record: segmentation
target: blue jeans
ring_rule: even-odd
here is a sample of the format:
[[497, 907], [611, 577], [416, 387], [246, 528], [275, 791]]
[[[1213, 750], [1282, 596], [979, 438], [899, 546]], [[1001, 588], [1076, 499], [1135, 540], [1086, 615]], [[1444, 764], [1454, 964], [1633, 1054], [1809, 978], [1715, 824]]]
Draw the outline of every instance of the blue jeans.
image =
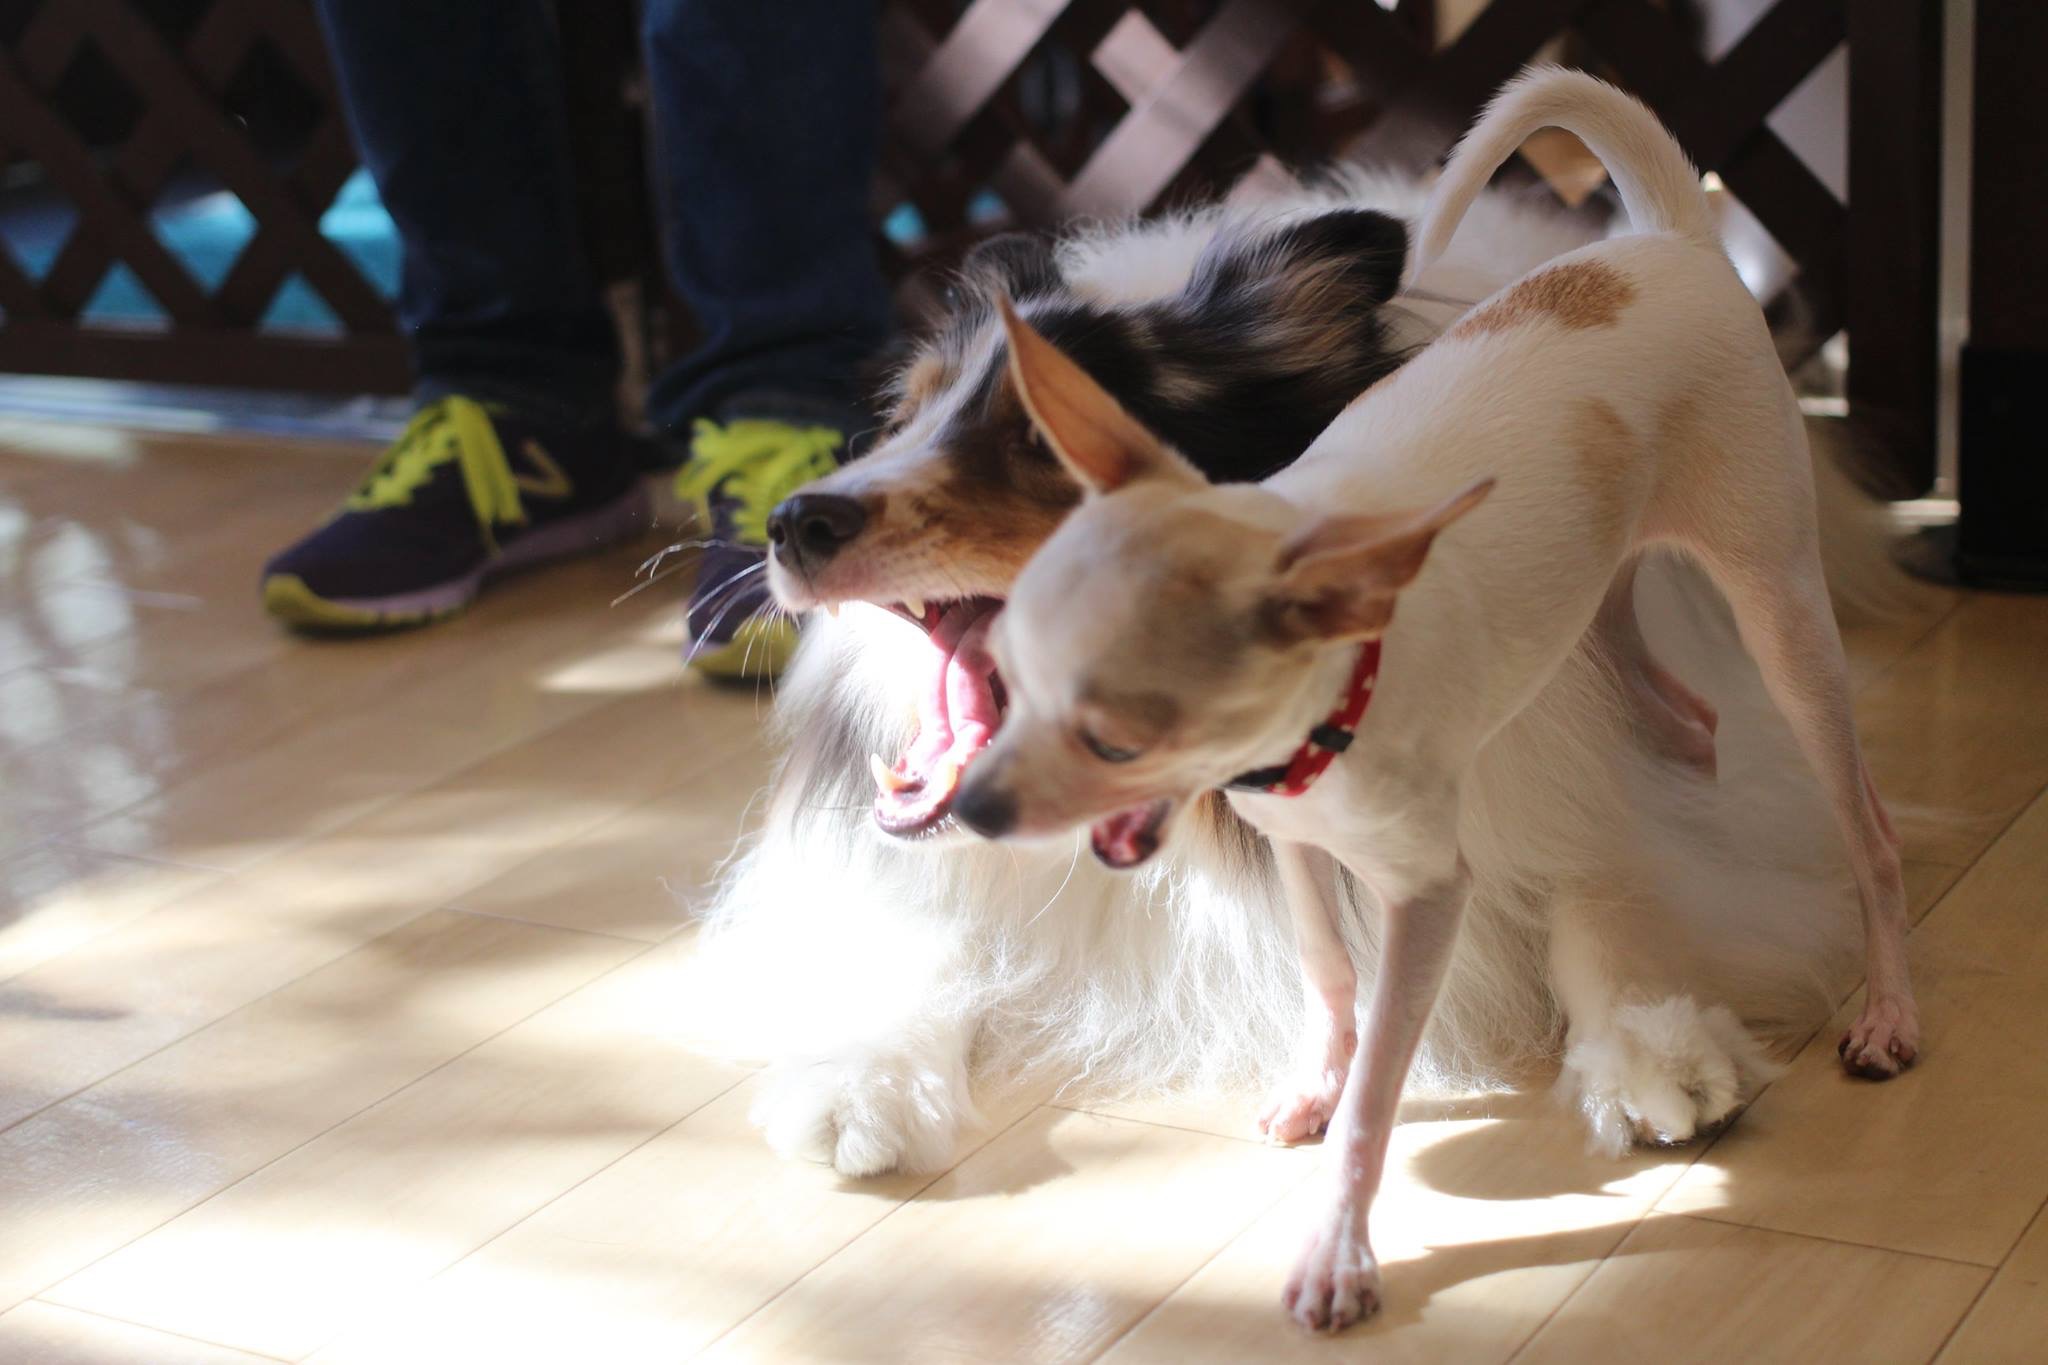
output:
[[[670, 280], [694, 314], [703, 344], [654, 380], [647, 408], [656, 425], [676, 431], [697, 415], [780, 407], [821, 412], [851, 408], [854, 366], [885, 338], [890, 306], [873, 251], [867, 207], [881, 116], [873, 0], [643, 0], [642, 43], [653, 100], [661, 240]], [[460, 391], [581, 415], [605, 411], [620, 369], [619, 352], [578, 225], [558, 41], [547, 0], [318, 0], [358, 145], [403, 239], [404, 265], [398, 308], [423, 395]]]

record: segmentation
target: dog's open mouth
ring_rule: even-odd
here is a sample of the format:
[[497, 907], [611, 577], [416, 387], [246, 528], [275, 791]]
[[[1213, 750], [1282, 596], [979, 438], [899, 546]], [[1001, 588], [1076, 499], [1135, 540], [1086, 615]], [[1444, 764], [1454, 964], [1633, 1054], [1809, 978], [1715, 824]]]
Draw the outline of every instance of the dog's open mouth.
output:
[[1130, 869], [1142, 864], [1156, 852], [1161, 843], [1161, 832], [1173, 803], [1163, 799], [1116, 813], [1097, 822], [1090, 829], [1091, 848], [1099, 861], [1113, 869]]
[[870, 758], [879, 793], [874, 808], [875, 821], [887, 834], [910, 839], [933, 831], [945, 821], [966, 766], [990, 743], [1001, 721], [1004, 691], [987, 646], [987, 633], [1004, 605], [997, 597], [973, 597], [945, 603], [893, 604], [889, 609], [925, 630], [933, 650], [917, 702], [918, 730], [907, 749], [892, 767], [878, 755]]
[[[981, 596], [940, 603], [895, 603], [886, 608], [924, 631], [932, 649], [917, 701], [917, 732], [893, 766], [876, 754], [869, 759], [878, 791], [874, 807], [876, 825], [892, 836], [909, 840], [935, 832], [948, 821], [951, 804], [967, 768], [994, 739], [1006, 706], [1005, 689], [987, 645], [987, 634], [1005, 605], [999, 598]], [[1091, 845], [1097, 858], [1108, 867], [1123, 869], [1139, 866], [1157, 851], [1172, 802], [1161, 800], [1110, 815], [1091, 827]]]

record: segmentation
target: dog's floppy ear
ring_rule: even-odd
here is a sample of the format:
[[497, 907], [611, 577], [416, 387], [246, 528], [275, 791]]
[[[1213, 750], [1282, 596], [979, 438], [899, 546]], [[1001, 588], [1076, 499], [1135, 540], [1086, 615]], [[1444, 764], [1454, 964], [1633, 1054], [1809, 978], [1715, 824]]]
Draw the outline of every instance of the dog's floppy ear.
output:
[[1283, 542], [1276, 561], [1277, 585], [1261, 607], [1268, 631], [1286, 641], [1364, 639], [1380, 634], [1392, 618], [1395, 598], [1418, 574], [1437, 534], [1477, 506], [1493, 490], [1495, 480], [1489, 478], [1474, 483], [1427, 512], [1381, 516], [1342, 515], [1319, 519]]
[[998, 296], [997, 305], [1008, 340], [1012, 377], [1031, 421], [1066, 468], [1089, 493], [1110, 493], [1140, 478], [1166, 477], [1200, 486], [1204, 481], [1200, 474], [1156, 438], [1071, 359], [1020, 318], [1007, 297]]

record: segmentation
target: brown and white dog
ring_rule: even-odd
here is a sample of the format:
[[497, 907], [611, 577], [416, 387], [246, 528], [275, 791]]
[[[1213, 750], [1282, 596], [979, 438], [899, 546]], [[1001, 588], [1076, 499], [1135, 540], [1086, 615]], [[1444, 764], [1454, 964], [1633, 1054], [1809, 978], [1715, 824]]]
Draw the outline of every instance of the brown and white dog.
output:
[[[1213, 484], [1027, 323], [1005, 313], [1023, 403], [1088, 496], [1020, 575], [990, 643], [1010, 697], [1005, 724], [954, 800], [959, 820], [989, 837], [1047, 836], [1093, 822], [1098, 857], [1126, 868], [1149, 858], [1172, 816], [1193, 798], [1229, 785], [1231, 807], [1273, 841], [1302, 945], [1312, 1051], [1294, 1103], [1329, 1115], [1328, 1074], [1349, 1068], [1334, 1115], [1335, 1189], [1287, 1287], [1287, 1306], [1304, 1326], [1335, 1329], [1375, 1310], [1380, 1286], [1367, 1226], [1408, 1067], [1435, 1002], [1472, 886], [1462, 811], [1488, 741], [1538, 698], [1654, 547], [1676, 548], [1703, 565], [1721, 591], [1833, 813], [1861, 899], [1869, 996], [1840, 1046], [1852, 1073], [1884, 1079], [1915, 1061], [1919, 1026], [1904, 955], [1905, 908], [1899, 845], [1859, 750], [1844, 656], [1825, 586], [1805, 425], [1759, 309], [1721, 248], [1696, 171], [1643, 106], [1581, 72], [1533, 71], [1505, 89], [1450, 160], [1424, 223], [1422, 263], [1451, 238], [1465, 203], [1531, 133], [1561, 125], [1594, 150], [1619, 186], [1635, 232], [1565, 254], [1486, 301], [1406, 367], [1352, 404], [1299, 459], [1258, 484]], [[1383, 952], [1361, 1042], [1353, 964], [1341, 941], [1340, 864], [1379, 903]]]
[[[815, 611], [775, 706], [786, 745], [760, 829], [741, 849], [710, 906], [684, 994], [693, 1033], [714, 1047], [774, 1062], [757, 1113], [773, 1146], [859, 1174], [944, 1167], [976, 1114], [972, 1079], [1032, 1072], [1113, 1092], [1183, 1084], [1271, 1085], [1304, 1064], [1294, 942], [1268, 848], [1214, 801], [1199, 802], [1156, 863], [1138, 878], [1112, 876], [1071, 846], [998, 848], [956, 834], [946, 811], [957, 779], [1000, 723], [1003, 689], [982, 644], [1019, 568], [1080, 497], [1079, 486], [1031, 439], [993, 300], [1003, 292], [1127, 406], [1214, 478], [1254, 478], [1299, 453], [1355, 394], [1501, 284], [1596, 235], [1577, 221], [1488, 192], [1472, 205], [1458, 241], [1409, 289], [1393, 296], [1403, 239], [1385, 219], [1415, 220], [1425, 195], [1412, 181], [1356, 175], [1328, 187], [1040, 242], [1006, 239], [969, 260], [951, 319], [901, 373], [889, 432], [870, 454], [791, 500], [769, 572], [785, 606]], [[1719, 710], [1717, 786], [1644, 688], [1633, 614], [1593, 636], [1482, 756], [1472, 808], [1473, 903], [1416, 1075], [1444, 1090], [1486, 1085], [1563, 1052], [1569, 1090], [1601, 1145], [1682, 1140], [1738, 1106], [1768, 1065], [1737, 1015], [1767, 1035], [1808, 1029], [1824, 1014], [1852, 932], [1839, 859], [1812, 854], [1827, 810], [1783, 754], [1777, 721], [1712, 591], [1684, 565], [1650, 562], [1638, 580], [1642, 625], [1659, 655]], [[1342, 934], [1350, 955], [1368, 974], [1378, 951], [1359, 888], [1346, 885]], [[1267, 1130], [1281, 1140], [1311, 1132], [1316, 1114], [1269, 1112]], [[1833, 904], [1843, 915], [1785, 916], [1780, 906]]]

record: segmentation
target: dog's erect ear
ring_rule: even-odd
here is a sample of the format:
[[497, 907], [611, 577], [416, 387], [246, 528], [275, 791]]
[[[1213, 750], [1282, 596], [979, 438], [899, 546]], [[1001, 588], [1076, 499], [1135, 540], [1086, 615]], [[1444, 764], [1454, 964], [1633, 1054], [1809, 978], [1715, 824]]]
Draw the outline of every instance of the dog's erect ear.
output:
[[1290, 643], [1308, 639], [1336, 640], [1369, 638], [1382, 632], [1392, 617], [1396, 597], [1417, 575], [1437, 534], [1477, 506], [1494, 489], [1493, 478], [1474, 483], [1436, 507], [1421, 513], [1380, 516], [1336, 516], [1320, 519], [1283, 542], [1276, 563], [1277, 584], [1261, 609], [1269, 632]]
[[1066, 468], [1089, 493], [1109, 493], [1138, 479], [1165, 477], [1199, 486], [1205, 482], [1199, 473], [1160, 442], [1085, 371], [1017, 315], [1007, 296], [996, 300], [1009, 345], [1011, 374], [1031, 421]]
[[1375, 308], [1390, 299], [1399, 288], [1409, 246], [1405, 224], [1387, 214], [1365, 209], [1340, 209], [1295, 220], [1261, 233], [1234, 231], [1221, 234], [1196, 263], [1185, 293], [1191, 304], [1204, 308], [1248, 307], [1265, 319], [1281, 315], [1318, 321], [1351, 310]]
[[1013, 230], [988, 238], [971, 249], [961, 263], [960, 274], [967, 283], [989, 295], [1021, 298], [1053, 292], [1062, 284], [1052, 240], [1038, 234]]

